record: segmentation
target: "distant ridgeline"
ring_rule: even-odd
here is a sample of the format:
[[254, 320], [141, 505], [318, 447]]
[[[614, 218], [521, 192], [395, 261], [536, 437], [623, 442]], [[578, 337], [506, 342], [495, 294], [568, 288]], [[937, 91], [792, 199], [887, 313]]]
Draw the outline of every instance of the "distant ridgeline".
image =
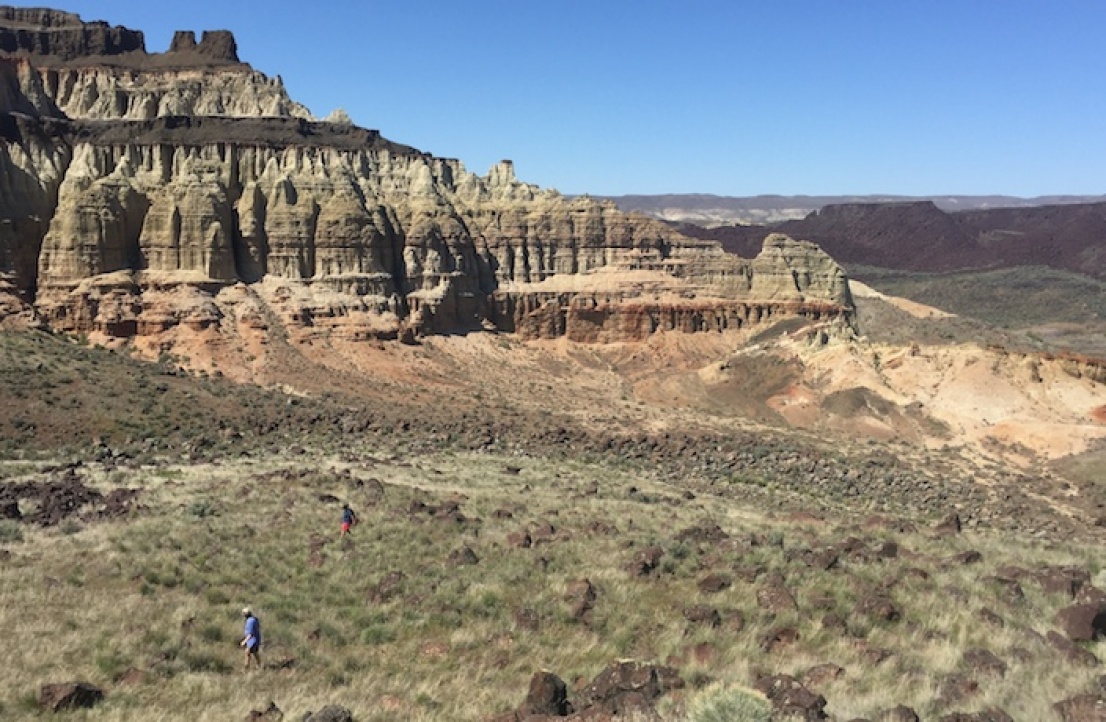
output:
[[0, 260], [0, 316], [22, 303], [20, 313], [59, 330], [123, 337], [152, 335], [178, 328], [211, 331], [246, 322], [356, 339], [486, 330], [591, 341], [636, 339], [658, 331], [718, 332], [792, 315], [847, 325], [853, 312], [845, 275], [834, 261], [813, 244], [772, 235], [750, 260], [727, 254], [716, 241], [689, 238], [657, 220], [621, 212], [612, 203], [564, 196], [517, 180], [509, 160], [480, 177], [453, 159], [436, 158], [347, 123], [320, 122], [287, 95], [282, 83], [239, 61], [233, 35], [229, 31], [177, 32], [167, 53], [148, 53], [142, 33], [57, 11], [0, 7]]
[[765, 196], [744, 198], [686, 195], [628, 196], [611, 198], [625, 211], [635, 210], [671, 221], [681, 232], [698, 238], [719, 240], [727, 250], [740, 255], [758, 250], [765, 237], [776, 232], [813, 241], [839, 261], [911, 271], [943, 271], [1040, 265], [1106, 279], [1106, 254], [1100, 251], [1106, 235], [1106, 196], [1048, 196], [1028, 199], [1003, 196], [949, 196], [915, 199], [890, 196], [857, 197]]

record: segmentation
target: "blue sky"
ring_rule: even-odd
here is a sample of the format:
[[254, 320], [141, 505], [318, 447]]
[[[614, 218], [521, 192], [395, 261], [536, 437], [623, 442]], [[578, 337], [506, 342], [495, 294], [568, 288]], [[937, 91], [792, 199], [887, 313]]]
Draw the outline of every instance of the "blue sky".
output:
[[167, 3], [144, 0], [58, 0], [56, 7], [145, 31], [148, 51], [166, 50], [174, 29], [232, 29], [242, 58], [266, 74], [282, 76], [291, 95], [320, 117], [341, 106], [356, 123], [435, 155], [458, 158], [481, 175], [498, 159], [512, 158], [519, 178], [567, 193], [846, 194], [1106, 194], [1106, 3], [1099, 0], [729, 0], [642, 1], [498, 0], [316, 2], [208, 0]]

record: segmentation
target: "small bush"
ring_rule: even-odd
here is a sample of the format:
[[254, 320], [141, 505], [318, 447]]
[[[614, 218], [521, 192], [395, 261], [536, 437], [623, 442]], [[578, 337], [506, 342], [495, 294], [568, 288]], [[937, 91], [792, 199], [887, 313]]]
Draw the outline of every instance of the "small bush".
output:
[[214, 505], [209, 501], [204, 501], [198, 500], [190, 503], [187, 508], [187, 512], [191, 515], [197, 518], [204, 518], [217, 515]]
[[767, 700], [753, 691], [748, 689], [716, 685], [705, 689], [692, 699], [688, 707], [687, 722], [771, 722], [771, 707]]
[[0, 543], [21, 542], [24, 540], [23, 531], [18, 522], [10, 520], [0, 521]]

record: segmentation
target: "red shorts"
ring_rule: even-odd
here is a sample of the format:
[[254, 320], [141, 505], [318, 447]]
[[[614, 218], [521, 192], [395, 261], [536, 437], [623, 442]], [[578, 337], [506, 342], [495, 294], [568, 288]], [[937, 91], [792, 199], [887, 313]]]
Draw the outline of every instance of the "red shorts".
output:
[[349, 522], [343, 522], [341, 525], [341, 530], [344, 534], [349, 532], [351, 527], [351, 523]]

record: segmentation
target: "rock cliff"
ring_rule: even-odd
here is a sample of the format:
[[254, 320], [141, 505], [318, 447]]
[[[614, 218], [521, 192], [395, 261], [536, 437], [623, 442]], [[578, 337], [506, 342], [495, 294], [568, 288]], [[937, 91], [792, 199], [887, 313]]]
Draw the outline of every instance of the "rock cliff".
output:
[[147, 53], [141, 33], [82, 21], [67, 12], [3, 8], [0, 16], [0, 272], [49, 325], [60, 330], [126, 336], [155, 333], [183, 323], [206, 327], [228, 322], [228, 299], [250, 295], [283, 325], [358, 338], [496, 328], [530, 337], [568, 336], [585, 342], [635, 339], [661, 330], [720, 331], [785, 316], [848, 320], [852, 307], [842, 268], [812, 244], [772, 235], [752, 261], [724, 253], [716, 242], [687, 238], [655, 220], [619, 212], [612, 203], [564, 196], [517, 180], [509, 160], [480, 177], [455, 160], [434, 157], [346, 123], [319, 122], [286, 95], [282, 84], [238, 61], [233, 37], [228, 32], [178, 32], [166, 54]]

